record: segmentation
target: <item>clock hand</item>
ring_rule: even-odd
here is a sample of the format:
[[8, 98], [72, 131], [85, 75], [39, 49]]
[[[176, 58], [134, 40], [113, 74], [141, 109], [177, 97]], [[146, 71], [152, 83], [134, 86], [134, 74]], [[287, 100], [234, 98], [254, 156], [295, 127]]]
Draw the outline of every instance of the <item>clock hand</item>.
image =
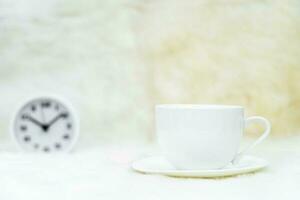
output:
[[28, 120], [42, 128], [44, 131], [45, 129], [45, 124], [44, 124], [40, 122], [34, 118], [28, 115], [26, 115], [25, 114], [24, 119], [28, 119]]
[[40, 111], [41, 109], [41, 112], [42, 122], [45, 123], [45, 119], [44, 108], [42, 105]]
[[67, 117], [68, 114], [66, 113], [62, 113], [58, 115], [51, 120], [47, 125], [47, 129], [51, 126], [57, 121], [61, 118], [66, 117]]

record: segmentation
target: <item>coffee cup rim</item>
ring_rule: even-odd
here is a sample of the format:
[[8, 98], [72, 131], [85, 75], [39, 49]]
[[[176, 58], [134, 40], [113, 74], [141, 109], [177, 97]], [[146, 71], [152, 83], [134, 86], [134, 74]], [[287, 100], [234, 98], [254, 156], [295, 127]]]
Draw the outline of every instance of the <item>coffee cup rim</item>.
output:
[[238, 105], [234, 105], [216, 104], [158, 104], [154, 107], [158, 108], [169, 109], [243, 109], [243, 107]]

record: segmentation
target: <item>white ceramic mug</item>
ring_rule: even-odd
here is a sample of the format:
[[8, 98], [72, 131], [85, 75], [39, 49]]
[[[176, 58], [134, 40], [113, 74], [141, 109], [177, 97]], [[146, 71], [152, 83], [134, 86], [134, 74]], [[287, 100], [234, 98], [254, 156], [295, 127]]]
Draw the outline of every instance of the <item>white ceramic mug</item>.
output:
[[[207, 169], [217, 169], [222, 168], [233, 162], [237, 161], [241, 156], [266, 138], [270, 132], [271, 128], [270, 122], [266, 119], [258, 116], [250, 117], [245, 119], [244, 114], [244, 108], [240, 106], [218, 105], [206, 105], [166, 104], [166, 105], [156, 105], [156, 129], [158, 140], [164, 155], [168, 161], [178, 169], [192, 170]], [[262, 123], [265, 127], [264, 133], [252, 144], [242, 151], [238, 152], [242, 136], [246, 125], [252, 122]]]

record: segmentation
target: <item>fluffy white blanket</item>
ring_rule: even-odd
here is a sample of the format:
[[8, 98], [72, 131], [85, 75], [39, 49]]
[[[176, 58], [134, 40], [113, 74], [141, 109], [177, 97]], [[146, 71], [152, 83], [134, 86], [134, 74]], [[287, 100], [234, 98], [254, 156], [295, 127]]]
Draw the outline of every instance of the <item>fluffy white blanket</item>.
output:
[[271, 163], [268, 169], [257, 173], [222, 179], [192, 179], [174, 178], [155, 175], [144, 175], [133, 172], [130, 168], [130, 163], [134, 160], [147, 155], [160, 153], [156, 145], [136, 142], [113, 143], [115, 145], [92, 143], [79, 146], [76, 151], [69, 155], [27, 155], [6, 150], [13, 148], [8, 145], [1, 144], [0, 165], [0, 200], [41, 200], [63, 199], [68, 200], [96, 200], [103, 199], [107, 200], [116, 199], [144, 200], [189, 199], [239, 199], [296, 199], [300, 197], [300, 150], [299, 146], [300, 138], [291, 138], [284, 141], [268, 141], [259, 147], [254, 154], [267, 159]]

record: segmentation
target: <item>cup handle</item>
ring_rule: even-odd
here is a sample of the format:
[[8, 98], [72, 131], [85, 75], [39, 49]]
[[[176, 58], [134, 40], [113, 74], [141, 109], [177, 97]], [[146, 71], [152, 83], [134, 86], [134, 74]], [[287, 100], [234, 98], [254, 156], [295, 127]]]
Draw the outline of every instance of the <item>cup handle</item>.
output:
[[251, 123], [256, 122], [264, 125], [265, 126], [265, 130], [261, 136], [253, 143], [248, 146], [243, 150], [239, 152], [233, 160], [232, 162], [233, 164], [237, 163], [242, 156], [247, 152], [254, 148], [257, 144], [261, 143], [269, 134], [271, 130], [271, 126], [270, 122], [266, 119], [262, 117], [258, 116], [254, 116], [247, 118], [245, 121], [245, 126], [246, 126]]

